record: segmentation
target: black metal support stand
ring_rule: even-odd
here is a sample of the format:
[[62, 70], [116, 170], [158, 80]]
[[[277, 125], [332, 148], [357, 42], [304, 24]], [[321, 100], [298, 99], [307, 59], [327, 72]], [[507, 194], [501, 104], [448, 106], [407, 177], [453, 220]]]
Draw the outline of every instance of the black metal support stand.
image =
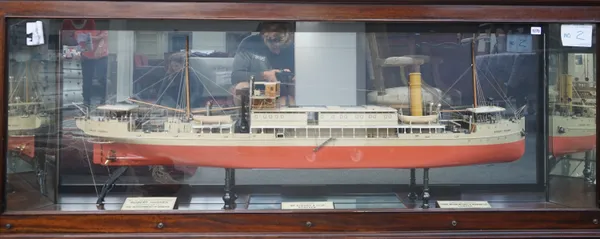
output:
[[40, 193], [45, 196], [47, 195], [46, 182], [47, 174], [47, 170], [49, 162], [46, 159], [47, 155], [38, 155], [40, 156], [35, 156], [33, 160], [34, 167], [33, 167], [36, 174], [36, 177], [39, 188]]
[[223, 197], [224, 205], [223, 209], [227, 210], [231, 210], [236, 208], [236, 204], [237, 196], [234, 191], [235, 181], [235, 169], [232, 169], [228, 168], [226, 169], [225, 170], [225, 191]]
[[410, 169], [410, 179], [409, 190], [408, 199], [411, 201], [415, 201], [417, 198], [418, 197], [415, 189], [416, 187], [416, 169], [412, 168], [414, 169]]
[[36, 175], [39, 188], [41, 195], [47, 195], [46, 184], [46, 178], [47, 174], [46, 169], [47, 168], [45, 165], [44, 167], [36, 168]]
[[129, 167], [127, 166], [121, 166], [110, 175], [109, 178], [103, 186], [103, 187], [98, 197], [96, 205], [98, 209], [104, 209], [104, 199], [108, 193], [109, 192], [114, 188], [115, 184], [116, 181], [127, 171]]
[[592, 184], [594, 180], [593, 181], [591, 166], [592, 151], [591, 150], [585, 152], [584, 167], [583, 173], [585, 182], [588, 184]]
[[423, 209], [427, 209], [430, 208], [429, 201], [430, 196], [429, 191], [429, 168], [424, 168], [423, 177], [423, 190], [422, 203], [422, 207]]

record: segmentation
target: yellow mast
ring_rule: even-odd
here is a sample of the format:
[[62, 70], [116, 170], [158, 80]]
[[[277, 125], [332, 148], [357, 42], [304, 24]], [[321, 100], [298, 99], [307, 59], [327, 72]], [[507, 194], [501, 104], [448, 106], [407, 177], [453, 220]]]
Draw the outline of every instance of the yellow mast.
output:
[[185, 77], [186, 83], [185, 81], [186, 87], [186, 117], [189, 119], [191, 115], [190, 97], [190, 93], [189, 74], [189, 36], [186, 36], [186, 50], [185, 69]]
[[473, 34], [472, 44], [471, 45], [472, 70], [473, 88], [473, 93], [474, 107], [477, 108], [477, 83], [476, 72], [475, 53], [475, 40], [476, 34]]
[[[568, 60], [568, 55], [564, 58], [561, 53], [558, 58], [558, 81], [559, 97], [559, 101], [562, 105], [566, 105], [568, 115], [572, 110], [573, 85], [573, 76], [568, 74], [568, 65], [564, 59], [567, 58]], [[567, 53], [562, 53], [565, 54]]]

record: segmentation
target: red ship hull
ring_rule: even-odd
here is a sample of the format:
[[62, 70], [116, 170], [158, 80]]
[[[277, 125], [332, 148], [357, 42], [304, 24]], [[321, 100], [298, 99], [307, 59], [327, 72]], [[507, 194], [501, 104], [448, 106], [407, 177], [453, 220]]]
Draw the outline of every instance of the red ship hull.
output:
[[592, 150], [596, 147], [596, 135], [589, 135], [585, 136], [556, 136], [550, 137], [551, 147], [551, 151], [552, 155], [557, 156], [562, 156], [568, 154], [583, 152], [587, 151]]
[[93, 161], [97, 164], [106, 164], [109, 155], [115, 156], [117, 160], [108, 164], [112, 166], [123, 165], [189, 165], [205, 167], [236, 168], [249, 168], [308, 169], [342, 169], [365, 168], [427, 168], [446, 167], [509, 162], [516, 161], [523, 156], [525, 149], [525, 139], [509, 143], [485, 145], [424, 146], [340, 146], [324, 147], [313, 153], [314, 147], [284, 146], [174, 146], [114, 143], [102, 144], [95, 144]]
[[[73, 136], [70, 132], [71, 130], [67, 129], [67, 133], [64, 134], [62, 139], [61, 158], [61, 169], [72, 172], [76, 172], [81, 169], [85, 172], [89, 172], [89, 165], [88, 159], [93, 158], [94, 164], [98, 165], [99, 169], [104, 169], [104, 160], [99, 160], [98, 155], [100, 155], [99, 150], [106, 149], [99, 144], [95, 144], [88, 141], [84, 138]], [[131, 164], [127, 164], [127, 166], [147, 166], [147, 164], [136, 164], [137, 160], [144, 162], [161, 162], [155, 165], [173, 165], [175, 170], [179, 171], [185, 174], [186, 177], [191, 177], [197, 172], [197, 167], [193, 166], [175, 165], [173, 162], [166, 158], [153, 157], [145, 158], [137, 154], [127, 154], [131, 157], [137, 158], [136, 162], [131, 160]]]
[[9, 151], [18, 153], [18, 154], [26, 156], [32, 159], [35, 155], [35, 136], [31, 135], [25, 135], [23, 136], [10, 136], [8, 137], [7, 146]]

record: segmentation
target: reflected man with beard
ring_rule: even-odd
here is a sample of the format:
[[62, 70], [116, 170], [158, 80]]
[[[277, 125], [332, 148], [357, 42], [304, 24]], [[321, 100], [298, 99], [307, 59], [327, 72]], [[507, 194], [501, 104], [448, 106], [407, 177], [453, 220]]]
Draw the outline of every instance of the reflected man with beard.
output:
[[[232, 75], [231, 79], [234, 86], [234, 91], [240, 89], [249, 88], [249, 81], [253, 75], [256, 81], [267, 81], [272, 82], [277, 81], [276, 73], [285, 71], [294, 73], [294, 23], [282, 22], [265, 22], [260, 24], [259, 29], [260, 34], [247, 36], [239, 45], [234, 59]], [[294, 98], [295, 94], [294, 86], [289, 84], [282, 84], [280, 88], [281, 92], [280, 104], [284, 104], [295, 105]], [[236, 105], [239, 105], [239, 96], [235, 100]]]

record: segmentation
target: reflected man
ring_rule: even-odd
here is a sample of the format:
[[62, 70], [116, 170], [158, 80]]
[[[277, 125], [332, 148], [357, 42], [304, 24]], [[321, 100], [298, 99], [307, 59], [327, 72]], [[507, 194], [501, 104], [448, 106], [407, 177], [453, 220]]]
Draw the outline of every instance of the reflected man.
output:
[[[259, 34], [255, 35], [251, 35], [242, 40], [236, 52], [233, 64], [232, 79], [232, 83], [235, 87], [234, 91], [238, 89], [248, 88], [250, 79], [253, 75], [256, 81], [277, 81], [276, 73], [286, 71], [294, 73], [294, 23], [282, 22], [265, 22], [260, 24], [259, 29]], [[281, 84], [281, 99], [280, 103], [294, 105], [294, 89], [293, 85], [287, 84]], [[239, 99], [236, 99], [236, 104], [239, 104]], [[290, 100], [287, 103], [286, 98]]]
[[[95, 21], [84, 19], [74, 19], [72, 20], [64, 20], [62, 26], [62, 40], [64, 45], [76, 45], [80, 47], [81, 51], [81, 64], [83, 79], [83, 103], [87, 106], [91, 105], [92, 94], [96, 93], [100, 98], [100, 104], [104, 104], [106, 97], [108, 62], [108, 30], [97, 30]], [[94, 77], [98, 82], [98, 87], [92, 88]]]

